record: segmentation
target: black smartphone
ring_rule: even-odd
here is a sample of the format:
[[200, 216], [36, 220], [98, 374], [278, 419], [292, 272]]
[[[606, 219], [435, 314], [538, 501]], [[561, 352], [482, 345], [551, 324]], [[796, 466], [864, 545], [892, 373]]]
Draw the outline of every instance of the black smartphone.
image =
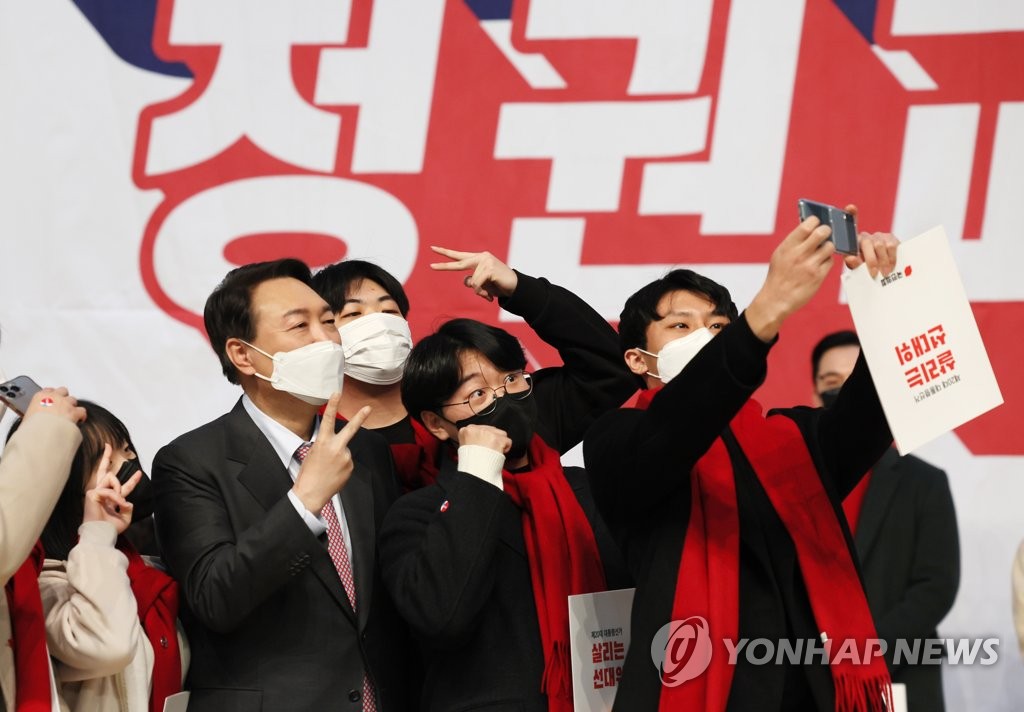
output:
[[0, 384], [0, 400], [7, 404], [10, 408], [20, 415], [24, 415], [34, 395], [41, 390], [40, 386], [27, 376], [22, 375]]
[[853, 214], [834, 206], [805, 199], [799, 199], [798, 204], [801, 222], [812, 215], [817, 216], [821, 224], [831, 226], [832, 233], [829, 239], [834, 243], [837, 252], [849, 255], [857, 255], [859, 251], [855, 218]]

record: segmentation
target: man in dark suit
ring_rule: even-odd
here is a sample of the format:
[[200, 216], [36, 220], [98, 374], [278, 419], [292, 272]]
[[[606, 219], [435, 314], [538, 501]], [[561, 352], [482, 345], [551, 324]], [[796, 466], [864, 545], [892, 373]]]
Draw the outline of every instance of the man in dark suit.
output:
[[[906, 684], [908, 711], [932, 712], [944, 710], [940, 664], [893, 664], [896, 641], [903, 638], [912, 647], [915, 640], [937, 638], [937, 625], [951, 609], [959, 584], [959, 553], [956, 515], [945, 472], [911, 455], [901, 457], [891, 447], [843, 502], [843, 508], [852, 531], [868, 600], [879, 636], [889, 644], [887, 657], [894, 683]], [[830, 406], [855, 365], [860, 352], [859, 340], [853, 331], [841, 331], [825, 336], [812, 351], [815, 404]]]
[[[406, 709], [404, 671], [408, 646], [403, 627], [378, 578], [374, 540], [379, 524], [398, 491], [387, 447], [377, 435], [358, 430], [369, 409], [361, 410], [339, 433], [335, 418], [344, 362], [330, 307], [309, 287], [310, 269], [296, 259], [246, 265], [230, 272], [207, 301], [203, 320], [228, 381], [241, 385], [244, 394], [231, 412], [173, 441], [158, 453], [153, 464], [157, 531], [164, 556], [184, 595], [183, 618], [192, 656], [187, 686], [191, 689], [190, 710], [244, 710], [388, 712]], [[316, 413], [326, 402], [327, 408], [319, 425]]]

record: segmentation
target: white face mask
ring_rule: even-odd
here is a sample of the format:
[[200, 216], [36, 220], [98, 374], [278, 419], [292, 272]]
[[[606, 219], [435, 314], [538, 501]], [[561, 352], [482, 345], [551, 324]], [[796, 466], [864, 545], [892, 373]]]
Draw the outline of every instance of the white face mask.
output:
[[412, 347], [412, 341], [408, 322], [400, 316], [378, 312], [359, 317], [339, 327], [345, 359], [345, 373], [347, 377], [369, 384], [391, 385], [401, 381], [405, 364]]
[[274, 367], [270, 378], [257, 373], [257, 377], [269, 382], [273, 388], [286, 392], [312, 405], [324, 405], [334, 392], [341, 392], [343, 382], [344, 362], [344, 352], [339, 344], [329, 340], [316, 342], [290, 351], [276, 353], [272, 356], [264, 351], [247, 342], [241, 342], [273, 360]]
[[661, 349], [658, 354], [653, 354], [642, 349], [637, 349], [643, 353], [658, 358], [658, 374], [650, 373], [648, 374], [659, 379], [666, 384], [683, 370], [683, 369], [714, 336], [709, 329], [702, 327], [684, 337], [672, 340]]

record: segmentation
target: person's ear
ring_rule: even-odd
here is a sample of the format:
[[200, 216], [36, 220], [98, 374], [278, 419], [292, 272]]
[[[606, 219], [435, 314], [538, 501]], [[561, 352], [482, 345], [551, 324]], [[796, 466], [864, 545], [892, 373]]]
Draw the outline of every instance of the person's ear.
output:
[[443, 441], [450, 438], [450, 434], [444, 426], [444, 421], [438, 414], [432, 411], [423, 410], [420, 414], [421, 421], [429, 432], [439, 439]]
[[224, 347], [226, 356], [231, 362], [239, 373], [250, 376], [255, 374], [256, 370], [251, 361], [250, 349], [239, 338], [233, 337], [227, 340]]
[[624, 352], [624, 359], [628, 368], [633, 373], [640, 376], [645, 376], [649, 373], [649, 368], [644, 355], [639, 348], [631, 348]]

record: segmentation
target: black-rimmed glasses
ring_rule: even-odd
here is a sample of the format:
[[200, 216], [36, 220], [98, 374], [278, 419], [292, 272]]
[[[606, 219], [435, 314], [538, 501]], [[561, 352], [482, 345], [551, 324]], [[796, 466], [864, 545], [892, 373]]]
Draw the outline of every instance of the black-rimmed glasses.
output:
[[496, 388], [486, 386], [475, 389], [466, 400], [457, 402], [442, 404], [440, 408], [462, 405], [468, 405], [475, 415], [486, 415], [495, 409], [498, 396], [498, 390], [503, 390], [506, 396], [518, 400], [523, 400], [531, 395], [533, 387], [533, 382], [530, 374], [523, 371], [516, 371], [505, 376], [501, 385]]

